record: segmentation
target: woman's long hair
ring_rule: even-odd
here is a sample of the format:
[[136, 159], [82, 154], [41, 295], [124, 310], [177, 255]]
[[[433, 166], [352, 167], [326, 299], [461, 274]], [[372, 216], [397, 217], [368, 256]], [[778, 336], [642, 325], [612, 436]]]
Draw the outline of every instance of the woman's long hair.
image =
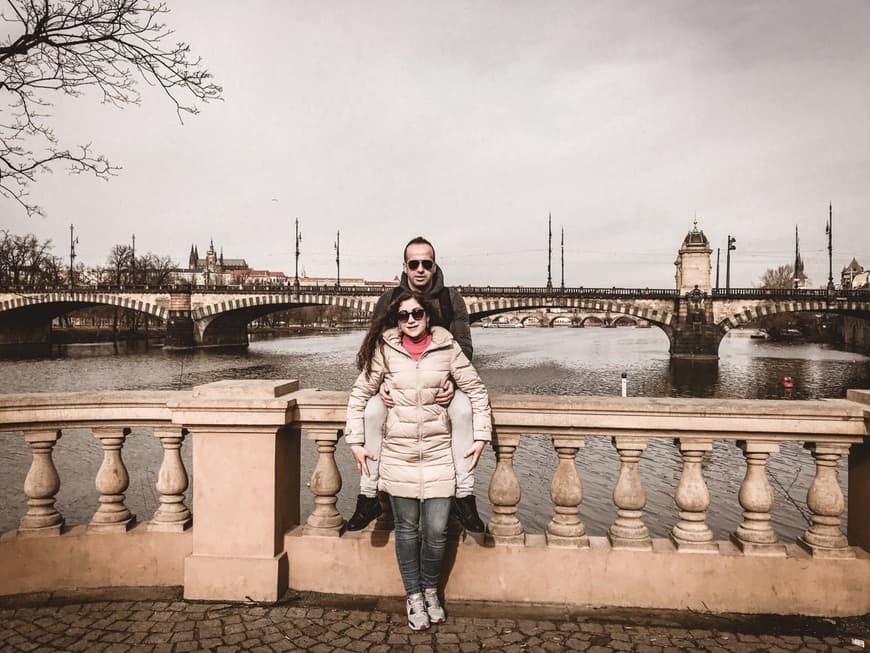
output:
[[365, 372], [368, 377], [372, 373], [372, 361], [376, 348], [383, 346], [381, 336], [385, 330], [398, 326], [398, 313], [400, 304], [409, 299], [414, 299], [426, 310], [430, 323], [434, 315], [432, 305], [422, 294], [402, 288], [398, 292], [390, 302], [385, 313], [380, 319], [373, 321], [364, 339], [356, 358], [356, 363], [359, 370]]

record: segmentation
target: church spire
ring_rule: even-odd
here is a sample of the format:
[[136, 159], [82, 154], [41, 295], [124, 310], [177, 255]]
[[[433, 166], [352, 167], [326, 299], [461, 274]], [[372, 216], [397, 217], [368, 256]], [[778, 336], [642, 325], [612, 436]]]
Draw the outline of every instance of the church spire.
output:
[[795, 249], [794, 272], [794, 288], [802, 288], [806, 286], [806, 275], [804, 271], [804, 264], [801, 257], [799, 247], [799, 234], [798, 227], [796, 224], [795, 229]]

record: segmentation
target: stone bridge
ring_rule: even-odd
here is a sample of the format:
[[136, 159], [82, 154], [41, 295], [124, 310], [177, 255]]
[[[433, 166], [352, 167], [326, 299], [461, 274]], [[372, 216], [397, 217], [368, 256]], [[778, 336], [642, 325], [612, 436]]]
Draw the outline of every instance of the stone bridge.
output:
[[606, 327], [625, 326], [649, 325], [638, 318], [626, 315], [612, 315], [606, 312], [597, 311], [561, 310], [555, 312], [545, 309], [540, 309], [536, 311], [523, 311], [503, 313], [482, 318], [483, 326], [513, 325], [531, 327], [550, 327], [569, 326], [575, 328], [582, 328], [589, 325]]
[[[870, 317], [870, 290], [827, 291], [817, 290], [732, 289], [728, 291], [695, 289], [684, 293], [671, 289], [500, 287], [465, 287], [460, 287], [473, 323], [502, 313], [529, 312], [557, 308], [580, 313], [606, 313], [614, 319], [622, 315], [647, 322], [663, 330], [669, 338], [671, 355], [676, 358], [717, 359], [719, 342], [730, 329], [751, 323], [768, 315], [800, 312], [835, 313], [847, 316], [856, 338], [864, 338], [865, 326], [858, 333], [856, 324], [865, 325]], [[308, 306], [335, 306], [349, 309], [362, 316], [370, 315], [379, 296], [389, 288], [382, 286], [302, 286], [298, 290], [288, 287], [247, 289], [170, 287], [150, 289], [108, 288], [7, 292], [0, 292], [0, 345], [51, 343], [51, 323], [54, 318], [90, 306], [107, 305], [140, 312], [166, 322], [166, 346], [171, 348], [248, 345], [248, 323], [273, 312]]]

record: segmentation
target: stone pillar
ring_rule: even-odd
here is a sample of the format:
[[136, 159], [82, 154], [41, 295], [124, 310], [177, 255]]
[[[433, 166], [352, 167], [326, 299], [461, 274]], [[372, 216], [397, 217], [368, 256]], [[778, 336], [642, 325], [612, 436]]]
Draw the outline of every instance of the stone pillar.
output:
[[336, 508], [337, 496], [342, 486], [342, 480], [334, 456], [337, 441], [342, 431], [330, 430], [318, 430], [308, 429], [307, 438], [316, 442], [318, 450], [318, 459], [311, 477], [310, 488], [314, 498], [314, 508], [308, 519], [303, 531], [305, 535], [313, 535], [337, 537], [343, 532], [345, 523], [342, 517]]
[[774, 442], [738, 441], [737, 445], [743, 452], [747, 464], [745, 475], [738, 494], [739, 503], [743, 509], [743, 522], [731, 536], [732, 540], [744, 554], [775, 556], [786, 556], [786, 548], [778, 542], [778, 538], [771, 525], [771, 513], [774, 503], [774, 495], [767, 476], [766, 464], [771, 453], [779, 453], [779, 444]]
[[165, 454], [159, 471], [156, 487], [160, 495], [160, 505], [149, 525], [149, 530], [176, 532], [183, 531], [192, 525], [191, 512], [184, 503], [184, 493], [188, 487], [188, 477], [181, 458], [180, 449], [187, 431], [178, 426], [169, 428], [154, 427], [154, 436], [160, 439]]
[[816, 474], [807, 494], [807, 505], [811, 512], [811, 525], [798, 541], [799, 545], [815, 557], [832, 558], [854, 558], [856, 553], [849, 547], [847, 539], [841, 529], [841, 516], [845, 509], [845, 501], [837, 480], [837, 464], [842, 455], [848, 454], [849, 444], [805, 443], [804, 447], [810, 450], [816, 462]]
[[193, 437], [193, 553], [184, 560], [184, 597], [197, 600], [276, 601], [285, 593], [289, 581], [289, 562], [284, 549], [284, 533], [299, 521], [299, 466], [300, 432], [287, 426], [292, 419], [295, 403], [291, 395], [299, 386], [296, 381], [219, 381], [194, 388], [191, 397], [169, 403], [173, 423], [186, 428]]
[[493, 442], [497, 463], [489, 487], [489, 498], [493, 506], [493, 516], [487, 526], [487, 538], [497, 544], [524, 544], [525, 540], [524, 528], [516, 516], [521, 495], [521, 489], [513, 467], [513, 456], [520, 439], [519, 433], [502, 435], [493, 433]]
[[98, 471], [95, 482], [100, 504], [87, 527], [91, 532], [125, 532], [135, 525], [136, 519], [124, 503], [125, 493], [129, 485], [129, 476], [123, 461], [121, 453], [126, 437], [131, 430], [123, 427], [98, 427], [93, 429], [93, 435], [100, 441], [104, 454], [103, 461]]
[[584, 525], [579, 515], [579, 508], [582, 501], [582, 483], [575, 466], [575, 459], [578, 449], [586, 445], [583, 436], [554, 436], [552, 440], [559, 459], [558, 465], [551, 483], [551, 497], [554, 505], [555, 515], [546, 529], [547, 543], [552, 546], [564, 546], [589, 547], [589, 542]]
[[643, 521], [643, 511], [646, 501], [646, 495], [639, 472], [639, 462], [648, 441], [647, 437], [625, 436], [617, 436], [611, 439], [619, 454], [620, 460], [620, 473], [613, 491], [613, 500], [617, 508], [617, 518], [608, 530], [608, 537], [614, 549], [651, 550], [652, 544], [648, 530]]
[[696, 361], [718, 361], [719, 357], [718, 352], [719, 346], [724, 334], [721, 330], [712, 320], [711, 308], [707, 308], [708, 300], [712, 305], [712, 301], [704, 297], [699, 298], [686, 295], [676, 299], [675, 311], [678, 317], [676, 322], [668, 333], [670, 344], [671, 359], [684, 359]]
[[32, 450], [32, 462], [24, 483], [24, 493], [27, 497], [28, 510], [21, 520], [18, 530], [18, 536], [58, 535], [63, 531], [64, 519], [55, 506], [56, 495], [60, 488], [60, 479], [52, 459], [52, 450], [61, 435], [61, 430], [50, 429], [45, 431], [25, 431], [24, 438]]
[[166, 324], [166, 336], [164, 342], [164, 349], [187, 349], [195, 346], [194, 325], [191, 316], [191, 294], [189, 290], [182, 292], [170, 292], [170, 304], [168, 318]]
[[672, 529], [671, 538], [679, 552], [717, 553], [718, 548], [713, 541], [713, 533], [706, 523], [706, 511], [710, 503], [709, 493], [703, 477], [702, 462], [705, 452], [712, 451], [712, 440], [708, 438], [681, 438], [677, 440], [683, 459], [682, 474], [676, 491], [675, 502], [679, 509], [680, 522]]

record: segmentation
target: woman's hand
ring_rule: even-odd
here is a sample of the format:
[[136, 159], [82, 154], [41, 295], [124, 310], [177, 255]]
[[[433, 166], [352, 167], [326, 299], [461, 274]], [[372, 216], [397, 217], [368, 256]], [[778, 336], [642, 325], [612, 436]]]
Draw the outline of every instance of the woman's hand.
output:
[[478, 439], [464, 454], [465, 459], [471, 457], [471, 460], [468, 469], [469, 472], [473, 471], [477, 465], [481, 454], [487, 442]]
[[379, 394], [384, 404], [387, 408], [391, 408], [395, 406], [395, 402], [391, 395], [391, 390], [389, 385], [386, 381], [382, 382], [379, 388]]
[[437, 405], [444, 407], [449, 406], [455, 394], [455, 386], [452, 380], [448, 378], [436, 394], [434, 400]]
[[376, 462], [377, 458], [362, 445], [351, 445], [351, 451], [357, 466], [359, 473], [368, 477], [369, 475], [366, 460], [369, 459]]

